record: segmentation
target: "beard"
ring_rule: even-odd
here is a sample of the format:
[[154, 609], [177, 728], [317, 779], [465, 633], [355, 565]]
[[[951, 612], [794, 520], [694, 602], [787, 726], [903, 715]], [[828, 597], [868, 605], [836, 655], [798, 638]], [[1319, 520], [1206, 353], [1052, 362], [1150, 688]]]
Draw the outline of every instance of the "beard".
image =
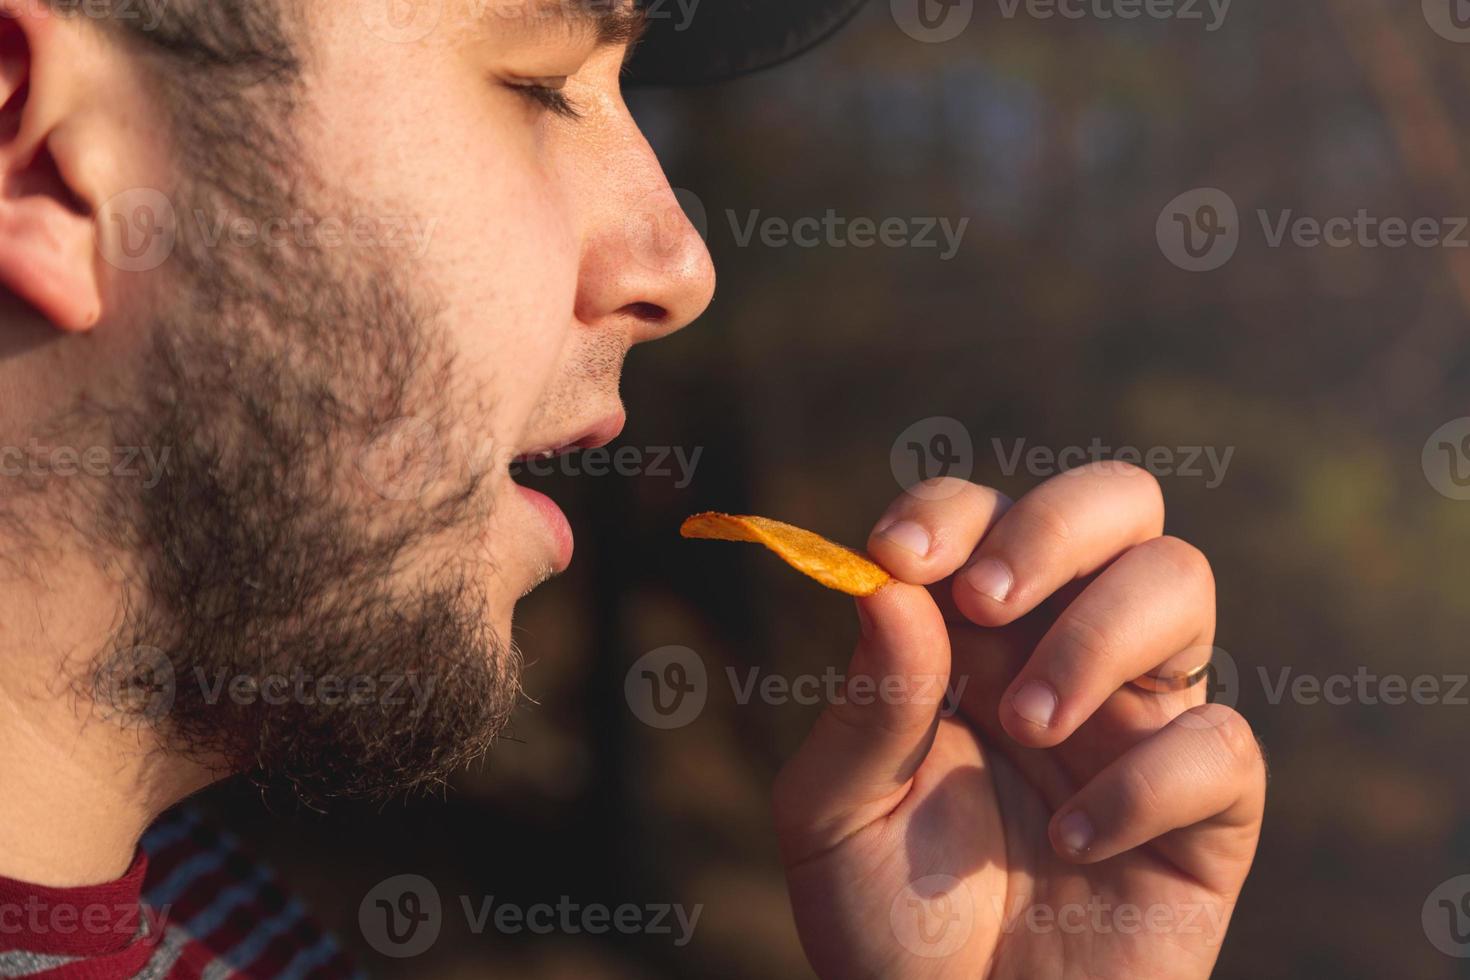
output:
[[99, 431], [115, 447], [149, 447], [162, 464], [156, 486], [114, 477], [64, 481], [45, 496], [55, 526], [79, 531], [90, 555], [122, 581], [124, 598], [112, 635], [80, 679], [85, 694], [112, 722], [150, 727], [166, 755], [185, 757], [221, 773], [246, 773], [267, 788], [285, 787], [312, 806], [335, 797], [382, 799], [436, 786], [487, 751], [519, 700], [520, 655], [495, 632], [484, 584], [493, 567], [481, 540], [494, 502], [489, 473], [457, 473], [435, 458], [433, 443], [486, 433], [490, 407], [458, 375], [451, 338], [436, 317], [439, 304], [403, 254], [390, 249], [334, 249], [297, 241], [243, 248], [202, 235], [218, 219], [383, 212], [331, 195], [316, 179], [295, 172], [291, 181], [269, 180], [270, 160], [192, 179], [174, 194], [179, 237], [170, 261], [170, 294], [139, 327], [151, 339], [118, 396], [83, 398], [51, 427], [65, 439]]

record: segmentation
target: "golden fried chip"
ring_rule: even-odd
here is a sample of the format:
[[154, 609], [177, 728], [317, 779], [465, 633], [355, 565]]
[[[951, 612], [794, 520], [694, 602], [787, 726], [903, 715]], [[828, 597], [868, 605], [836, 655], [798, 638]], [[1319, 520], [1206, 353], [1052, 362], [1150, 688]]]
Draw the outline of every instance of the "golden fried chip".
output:
[[752, 542], [761, 544], [774, 552], [794, 568], [830, 588], [855, 596], [870, 596], [890, 582], [889, 574], [863, 555], [806, 530], [771, 519], [754, 516], [737, 516], [709, 512], [687, 517], [679, 531], [686, 538]]

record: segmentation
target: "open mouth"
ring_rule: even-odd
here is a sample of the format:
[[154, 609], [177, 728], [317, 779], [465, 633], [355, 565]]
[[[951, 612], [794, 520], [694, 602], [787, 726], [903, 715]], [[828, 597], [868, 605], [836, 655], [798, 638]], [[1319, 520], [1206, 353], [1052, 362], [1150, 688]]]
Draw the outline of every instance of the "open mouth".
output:
[[572, 475], [574, 471], [562, 466], [558, 462], [581, 451], [605, 446], [621, 433], [625, 420], [623, 413], [619, 411], [590, 426], [577, 430], [569, 437], [555, 440], [516, 455], [510, 462], [510, 475], [520, 495], [539, 515], [551, 538], [554, 554], [551, 565], [559, 572], [570, 564], [574, 543], [570, 523], [560, 507], [548, 495], [527, 484], [538, 484], [556, 477]]

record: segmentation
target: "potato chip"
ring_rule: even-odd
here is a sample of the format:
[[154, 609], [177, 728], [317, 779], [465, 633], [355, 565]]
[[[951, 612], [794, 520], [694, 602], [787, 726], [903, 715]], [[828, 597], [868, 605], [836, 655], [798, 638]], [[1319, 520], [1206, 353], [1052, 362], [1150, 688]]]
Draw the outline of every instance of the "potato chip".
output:
[[892, 580], [889, 574], [863, 555], [804, 529], [766, 518], [754, 516], [737, 516], [708, 512], [691, 516], [681, 525], [680, 534], [686, 538], [752, 542], [761, 544], [774, 552], [794, 568], [830, 588], [855, 596], [871, 596]]

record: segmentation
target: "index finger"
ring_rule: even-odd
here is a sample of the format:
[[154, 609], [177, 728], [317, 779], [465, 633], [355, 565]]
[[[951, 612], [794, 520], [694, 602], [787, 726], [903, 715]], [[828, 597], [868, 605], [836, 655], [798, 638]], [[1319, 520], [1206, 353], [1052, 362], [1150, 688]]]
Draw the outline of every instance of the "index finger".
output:
[[1010, 499], [994, 489], [954, 478], [940, 478], [923, 483], [898, 497], [878, 520], [868, 540], [867, 551], [896, 578], [912, 584], [929, 585], [947, 578], [968, 561], [978, 544], [1011, 505]]

